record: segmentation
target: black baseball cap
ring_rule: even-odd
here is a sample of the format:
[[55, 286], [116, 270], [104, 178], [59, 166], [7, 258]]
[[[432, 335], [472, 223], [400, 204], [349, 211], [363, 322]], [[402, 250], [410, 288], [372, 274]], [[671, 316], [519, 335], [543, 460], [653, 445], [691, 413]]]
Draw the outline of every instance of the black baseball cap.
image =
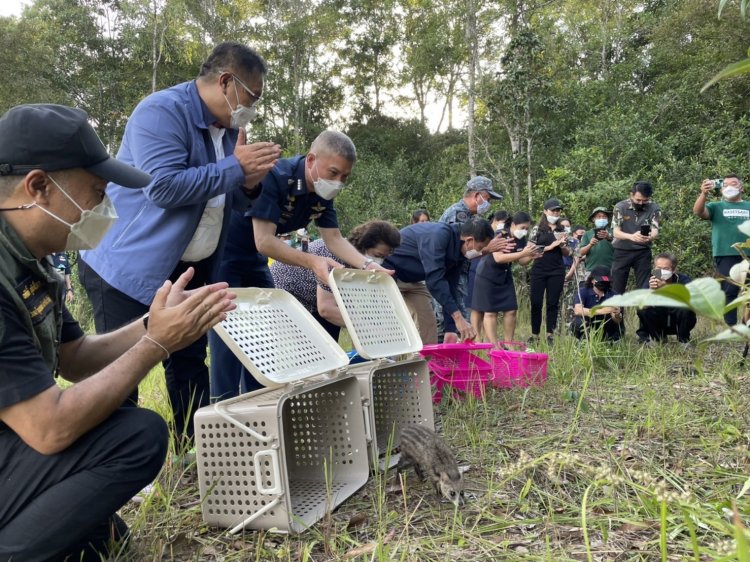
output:
[[88, 120], [88, 114], [81, 109], [53, 104], [27, 104], [11, 108], [0, 119], [0, 176], [24, 175], [33, 170], [53, 171], [77, 168], [82, 168], [103, 179], [130, 188], [143, 188], [151, 182], [150, 175], [130, 165], [111, 157]]
[[544, 204], [544, 210], [562, 209], [562, 206], [559, 200], [555, 198], [551, 198], [547, 200], [546, 200]]

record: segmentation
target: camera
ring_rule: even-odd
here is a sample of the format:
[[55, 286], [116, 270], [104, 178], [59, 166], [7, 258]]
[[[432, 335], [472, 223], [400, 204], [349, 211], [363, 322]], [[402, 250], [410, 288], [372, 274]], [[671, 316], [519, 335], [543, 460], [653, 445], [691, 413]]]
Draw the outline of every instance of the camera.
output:
[[714, 192], [718, 194], [721, 190], [723, 186], [724, 180], [722, 179], [715, 179], [711, 180], [713, 183], [713, 188]]
[[651, 226], [648, 224], [643, 224], [645, 225], [640, 225], [640, 234], [643, 236], [649, 236], [651, 232]]

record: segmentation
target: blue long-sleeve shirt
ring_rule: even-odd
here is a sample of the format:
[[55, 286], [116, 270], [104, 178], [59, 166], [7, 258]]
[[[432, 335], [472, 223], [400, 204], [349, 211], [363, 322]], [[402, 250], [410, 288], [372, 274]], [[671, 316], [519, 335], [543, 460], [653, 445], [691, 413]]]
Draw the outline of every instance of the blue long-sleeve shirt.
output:
[[176, 267], [194, 234], [208, 200], [220, 194], [226, 194], [221, 236], [209, 267], [215, 271], [226, 236], [232, 208], [244, 210], [250, 201], [240, 189], [245, 180], [241, 166], [233, 153], [237, 137], [237, 130], [226, 129], [222, 142], [225, 157], [218, 162], [209, 130], [216, 120], [198, 94], [194, 80], [152, 94], [139, 103], [127, 123], [118, 159], [136, 166], [152, 175], [152, 182], [143, 190], [125, 188], [116, 184], [109, 184], [107, 191], [115, 206], [119, 219], [96, 248], [82, 253], [82, 259], [89, 265], [110, 285], [144, 304], [149, 304], [159, 288]]
[[450, 289], [457, 284], [461, 273], [461, 267], [466, 260], [461, 251], [462, 244], [459, 233], [460, 225], [428, 222], [411, 225], [401, 229], [401, 242], [392, 255], [385, 259], [384, 267], [395, 270], [395, 276], [398, 280], [408, 283], [425, 281], [428, 289], [432, 295], [443, 307], [445, 316], [450, 316], [459, 309]]

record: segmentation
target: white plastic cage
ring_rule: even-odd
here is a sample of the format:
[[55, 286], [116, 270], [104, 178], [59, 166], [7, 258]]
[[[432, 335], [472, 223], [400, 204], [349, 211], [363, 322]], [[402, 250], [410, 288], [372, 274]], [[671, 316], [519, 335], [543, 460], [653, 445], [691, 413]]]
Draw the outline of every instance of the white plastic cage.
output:
[[[230, 528], [234, 532], [246, 528], [298, 533], [313, 524], [366, 483], [369, 470], [366, 452], [367, 444], [359, 385], [355, 377], [340, 370], [349, 361], [347, 356], [296, 299], [284, 291], [261, 289], [238, 289], [238, 307], [216, 331], [257, 379], [278, 388], [261, 390], [202, 408], [194, 415], [199, 485], [204, 520], [207, 524]], [[326, 372], [325, 376], [304, 382], [300, 380]]]
[[[428, 367], [424, 360], [414, 356], [423, 347], [418, 331], [399, 290], [392, 278], [386, 273], [345, 269], [336, 269], [329, 274], [329, 282], [354, 345], [361, 356], [375, 361], [354, 365], [348, 370], [358, 378], [364, 402], [371, 466], [377, 463], [381, 469], [385, 467], [385, 459], [390, 458], [389, 467], [398, 461], [398, 455], [389, 455], [389, 444], [395, 448], [400, 443], [400, 428], [407, 423], [422, 424], [434, 430], [432, 398]], [[396, 356], [408, 356], [401, 360], [386, 359]]]

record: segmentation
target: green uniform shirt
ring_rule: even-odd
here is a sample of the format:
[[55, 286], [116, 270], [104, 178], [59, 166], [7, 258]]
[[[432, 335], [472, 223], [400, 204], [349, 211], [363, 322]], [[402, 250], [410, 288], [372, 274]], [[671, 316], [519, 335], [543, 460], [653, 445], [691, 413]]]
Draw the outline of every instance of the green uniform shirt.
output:
[[[584, 266], [586, 271], [591, 271], [598, 266], [604, 266], [610, 270], [613, 260], [614, 248], [611, 242], [606, 240], [601, 240], [589, 250], [585, 257]], [[583, 236], [579, 248], [579, 253], [581, 248], [588, 245], [591, 240], [595, 237], [596, 229], [590, 229]], [[611, 230], [607, 229], [611, 237]]]
[[731, 247], [734, 243], [745, 242], [748, 237], [736, 228], [750, 218], [750, 201], [729, 202], [723, 201], [713, 201], [706, 204], [706, 209], [709, 215], [709, 219], [712, 223], [712, 253], [714, 257], [725, 256], [738, 256], [737, 251]]

